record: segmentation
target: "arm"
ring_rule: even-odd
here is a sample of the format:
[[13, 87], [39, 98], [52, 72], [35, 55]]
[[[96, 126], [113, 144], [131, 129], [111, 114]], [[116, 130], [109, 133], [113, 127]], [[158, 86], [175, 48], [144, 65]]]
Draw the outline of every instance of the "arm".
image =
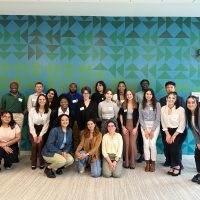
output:
[[118, 150], [117, 151], [115, 160], [118, 161], [121, 157], [122, 156], [123, 144], [122, 136], [119, 134], [118, 135]]
[[81, 141], [77, 148], [75, 153], [76, 157], [79, 157], [80, 155], [80, 151], [83, 147], [84, 146], [85, 138], [84, 133], [82, 137], [81, 136]]
[[112, 102], [114, 103], [114, 108], [113, 106], [115, 119], [117, 119], [118, 115], [118, 111], [119, 109], [116, 103]]
[[186, 123], [185, 111], [184, 108], [180, 107], [177, 109], [179, 109], [178, 113], [179, 111], [179, 125], [176, 131], [176, 132], [181, 133], [183, 133], [185, 129]]
[[157, 101], [156, 108], [156, 119], [155, 120], [152, 128], [151, 130], [153, 133], [160, 124], [161, 110], [160, 102], [159, 104]]
[[97, 150], [97, 148], [98, 150], [100, 146], [102, 141], [102, 135], [100, 132], [97, 137], [97, 139], [94, 146], [88, 153], [89, 155], [93, 155]]
[[66, 153], [69, 153], [71, 151], [72, 143], [72, 130], [70, 127], [67, 132], [68, 135], [69, 133], [68, 137], [69, 135], [67, 143], [69, 143], [69, 145], [67, 145], [66, 149]]
[[32, 107], [32, 96], [31, 94], [28, 98], [27, 107], [29, 113], [30, 111], [30, 110]]
[[37, 137], [36, 132], [35, 130], [33, 121], [33, 117], [35, 113], [35, 109], [33, 108], [32, 108], [29, 113], [28, 117], [28, 121], [29, 125], [30, 135], [31, 133], [33, 137]]
[[1, 99], [0, 109], [3, 110], [5, 110], [6, 106], [6, 102], [4, 96], [4, 94]]
[[167, 115], [166, 111], [167, 113], [166, 106], [163, 106], [161, 109], [161, 122], [163, 129], [163, 131], [168, 131], [167, 123], [167, 119], [168, 115], [167, 117], [168, 113]]
[[139, 122], [144, 131], [148, 130], [147, 129], [144, 121], [143, 111], [142, 113], [143, 108], [142, 110], [142, 104], [140, 104], [139, 107]]
[[98, 106], [98, 115], [101, 121], [102, 119], [102, 103], [100, 102]]
[[50, 117], [51, 111], [50, 108], [47, 114], [47, 117], [45, 123], [46, 124], [44, 124], [39, 136], [43, 136], [47, 131], [49, 126]]

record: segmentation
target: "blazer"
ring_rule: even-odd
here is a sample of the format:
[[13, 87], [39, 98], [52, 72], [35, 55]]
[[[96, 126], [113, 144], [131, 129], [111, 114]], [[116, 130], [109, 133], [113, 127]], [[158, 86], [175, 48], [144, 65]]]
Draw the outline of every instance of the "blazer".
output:
[[[135, 128], [137, 124], [139, 118], [139, 114], [138, 109], [137, 107], [136, 109], [134, 109], [132, 114], [133, 126]], [[123, 126], [126, 126], [127, 114], [127, 109], [125, 109], [122, 107], [121, 106], [119, 113], [119, 115], [122, 115], [123, 121]]]
[[[67, 152], [68, 153], [70, 152], [72, 145], [72, 129], [70, 128], [67, 129], [67, 133], [64, 133], [61, 127], [56, 127], [51, 130], [46, 144], [42, 150], [42, 155], [45, 156], [49, 157], [53, 157], [55, 153]], [[66, 137], [66, 144], [64, 148], [62, 149], [60, 149], [61, 145], [62, 145], [64, 138], [65, 135]]]
[[89, 138], [84, 136], [86, 135], [84, 133], [81, 140], [81, 141], [79, 145], [76, 150], [76, 153], [81, 151], [82, 150], [86, 151], [88, 154], [89, 152], [90, 162], [94, 162], [100, 158], [101, 150], [101, 145], [100, 147], [102, 140], [102, 134], [100, 133], [96, 136], [94, 136], [92, 142], [91, 140], [91, 145], [89, 145]]

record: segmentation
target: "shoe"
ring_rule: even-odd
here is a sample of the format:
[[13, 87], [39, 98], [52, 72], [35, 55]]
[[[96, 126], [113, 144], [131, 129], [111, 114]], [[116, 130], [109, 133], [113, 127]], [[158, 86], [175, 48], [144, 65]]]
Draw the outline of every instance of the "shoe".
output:
[[147, 160], [146, 163], [145, 172], [149, 172], [150, 170], [150, 160]]
[[183, 170], [184, 168], [183, 164], [182, 163], [181, 161], [180, 165], [180, 169]]
[[[177, 168], [173, 168], [173, 173], [172, 173], [172, 176], [177, 176], [181, 174], [181, 168], [177, 169]], [[176, 171], [177, 171], [177, 172]], [[176, 173], [175, 172], [176, 172]]]
[[44, 172], [48, 178], [56, 178], [56, 177], [52, 169], [49, 169], [47, 166], [44, 171]]
[[165, 163], [162, 165], [165, 167], [169, 167], [170, 165], [166, 160]]
[[130, 169], [135, 169], [135, 167], [134, 166], [130, 166]]
[[31, 169], [34, 170], [36, 169], [36, 166], [31, 166]]
[[144, 161], [144, 156], [142, 155], [140, 155], [139, 160], [138, 158], [137, 163], [140, 163]]
[[80, 174], [81, 172], [81, 174], [85, 172], [85, 167], [84, 167], [80, 169], [79, 172]]
[[172, 175], [173, 173], [173, 168], [169, 168], [171, 169], [167, 172], [168, 175]]
[[155, 161], [151, 161], [150, 163], [150, 167], [149, 171], [151, 172], [155, 172]]
[[41, 164], [40, 169], [44, 169], [44, 165], [42, 165]]
[[200, 185], [200, 174], [196, 174], [192, 179], [192, 182], [197, 182], [198, 184], [198, 181]]
[[56, 174], [61, 175], [63, 174], [63, 172], [62, 168], [58, 168], [56, 171]]

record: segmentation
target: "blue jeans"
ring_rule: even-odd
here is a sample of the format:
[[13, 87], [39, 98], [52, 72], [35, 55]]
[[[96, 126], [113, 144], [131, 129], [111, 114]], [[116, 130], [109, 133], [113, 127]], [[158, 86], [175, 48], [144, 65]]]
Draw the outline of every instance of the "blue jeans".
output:
[[[94, 161], [96, 162], [90, 163], [91, 172], [91, 176], [93, 177], [97, 177], [101, 176], [101, 161], [99, 158], [98, 160]], [[78, 159], [78, 170], [80, 170], [80, 169], [85, 167], [87, 162], [89, 158], [88, 155], [87, 157], [81, 160], [82, 159]], [[82, 151], [84, 150], [80, 151], [80, 153], [86, 153], [86, 151]]]

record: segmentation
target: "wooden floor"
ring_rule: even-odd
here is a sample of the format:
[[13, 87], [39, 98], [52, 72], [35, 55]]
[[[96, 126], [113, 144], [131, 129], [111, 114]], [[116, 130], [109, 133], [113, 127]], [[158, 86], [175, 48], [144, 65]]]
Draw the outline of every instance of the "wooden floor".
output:
[[183, 157], [183, 163], [185, 168], [182, 172], [181, 176], [173, 177], [166, 174], [168, 169], [162, 166], [164, 159], [162, 155], [159, 156], [156, 166], [156, 173], [144, 172], [144, 161], [142, 164], [138, 164], [135, 170], [125, 169], [122, 177], [117, 179], [115, 178], [91, 178], [88, 171], [82, 175], [76, 172], [75, 165], [65, 170], [63, 175], [58, 176], [54, 179], [50, 179], [46, 177], [42, 170], [38, 169], [34, 170], [30, 170], [30, 161], [29, 156], [21, 156], [21, 157], [20, 163], [14, 165], [11, 170], [6, 170], [2, 169], [0, 173], [0, 200], [72, 200], [131, 200], [196, 200], [200, 199], [200, 185], [191, 182], [191, 178], [196, 174], [195, 165], [193, 156], [189, 156]]

